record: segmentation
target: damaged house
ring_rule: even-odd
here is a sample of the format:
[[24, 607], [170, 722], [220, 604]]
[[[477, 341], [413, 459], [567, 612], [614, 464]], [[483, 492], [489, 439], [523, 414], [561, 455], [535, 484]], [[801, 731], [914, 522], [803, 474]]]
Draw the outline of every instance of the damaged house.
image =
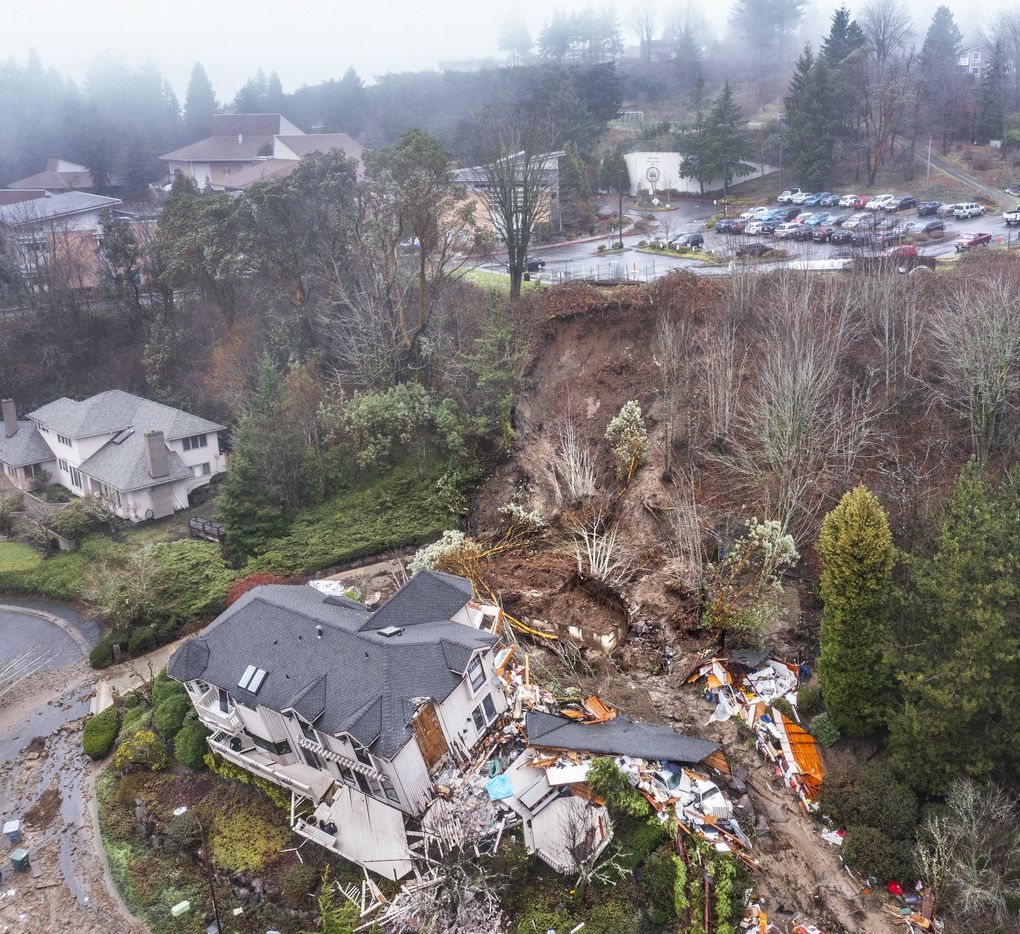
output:
[[168, 675], [184, 683], [202, 722], [213, 731], [208, 746], [227, 760], [292, 792], [292, 828], [299, 834], [360, 865], [394, 881], [411, 873], [414, 854], [406, 826], [422, 817], [434, 798], [436, 777], [442, 770], [469, 762], [472, 751], [506, 709], [507, 701], [493, 665], [497, 636], [480, 628], [469, 580], [426, 570], [418, 574], [372, 613], [360, 603], [301, 585], [263, 585], [246, 593], [203, 632], [179, 648], [168, 662]]

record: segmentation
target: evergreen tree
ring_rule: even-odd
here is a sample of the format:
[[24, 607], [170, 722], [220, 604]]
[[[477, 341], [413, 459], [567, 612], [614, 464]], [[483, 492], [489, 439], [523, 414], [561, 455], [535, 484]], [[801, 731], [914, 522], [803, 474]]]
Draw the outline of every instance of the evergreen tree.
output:
[[285, 106], [285, 96], [278, 73], [275, 70], [270, 73], [266, 88], [265, 106], [268, 113], [281, 113]]
[[507, 64], [513, 68], [522, 65], [532, 46], [532, 40], [525, 21], [517, 10], [507, 11], [501, 24], [498, 39], [498, 48], [507, 54]]
[[232, 545], [243, 555], [253, 555], [271, 539], [286, 532], [288, 511], [301, 503], [303, 487], [302, 468], [304, 443], [298, 423], [291, 415], [286, 401], [284, 376], [270, 359], [264, 358], [260, 363], [258, 384], [255, 396], [239, 420], [232, 438], [231, 467], [222, 486], [219, 501], [219, 513], [228, 531]]
[[991, 139], [1002, 140], [1005, 132], [1008, 95], [1008, 67], [1002, 41], [994, 42], [988, 65], [981, 82], [978, 105], [978, 116], [977, 135], [978, 139], [986, 142]]
[[937, 794], [962, 774], [978, 779], [1016, 780], [1020, 763], [1020, 498], [1017, 473], [997, 489], [989, 486], [973, 462], [964, 470], [940, 520], [934, 553], [915, 554], [892, 618], [898, 621], [900, 647], [895, 659], [901, 701], [889, 718], [889, 751], [893, 765], [914, 786]]
[[856, 51], [865, 45], [866, 38], [862, 29], [852, 17], [847, 6], [842, 6], [833, 13], [829, 33], [823, 41], [820, 53], [827, 61], [830, 67], [834, 69], [843, 63]]
[[886, 616], [893, 560], [892, 540], [886, 513], [876, 498], [862, 485], [845, 494], [837, 507], [824, 518], [817, 549], [823, 563], [820, 592], [824, 605], [818, 675], [828, 713], [844, 735], [867, 735], [880, 725], [885, 703], [883, 653], [887, 635]]
[[[927, 32], [920, 54], [921, 92], [922, 101], [928, 111], [930, 123], [943, 129], [954, 124], [954, 113], [959, 113], [957, 102], [962, 99], [963, 91], [958, 63], [962, 47], [963, 37], [949, 8], [943, 5], [938, 7]], [[949, 141], [944, 138], [943, 146]]]
[[217, 106], [214, 89], [201, 63], [196, 63], [192, 71], [186, 95], [184, 110], [184, 130], [186, 138], [191, 142], [212, 135], [212, 116], [216, 112]]
[[160, 178], [163, 172], [163, 165], [158, 162], [151, 147], [140, 134], [132, 134], [128, 140], [121, 163], [120, 175], [123, 195], [127, 200], [137, 200], [145, 197], [148, 190], [148, 184]]
[[838, 98], [835, 84], [826, 56], [820, 55], [816, 58], [808, 45], [797, 61], [786, 101], [786, 109], [790, 148], [796, 181], [807, 189], [821, 190], [833, 166], [838, 129]]
[[744, 161], [751, 152], [743, 115], [735, 100], [731, 85], [726, 81], [723, 88], [711, 104], [706, 114], [700, 135], [701, 139], [696, 146], [702, 174], [698, 177], [703, 180], [722, 179], [724, 197], [728, 195], [728, 187], [733, 178], [750, 173], [754, 167]]

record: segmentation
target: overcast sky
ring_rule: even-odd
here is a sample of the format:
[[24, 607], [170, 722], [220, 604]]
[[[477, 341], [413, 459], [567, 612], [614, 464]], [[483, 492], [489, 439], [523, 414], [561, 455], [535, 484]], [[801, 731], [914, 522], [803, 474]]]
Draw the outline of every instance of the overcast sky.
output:
[[[365, 78], [391, 71], [435, 68], [440, 61], [495, 55], [498, 30], [506, 4], [464, 0], [194, 0], [159, 3], [154, 0], [52, 0], [44, 2], [16, 3], [5, 10], [0, 36], [0, 57], [22, 60], [33, 47], [45, 64], [80, 80], [97, 56], [119, 56], [130, 63], [155, 62], [182, 97], [193, 62], [202, 61], [221, 100], [228, 100], [258, 67], [279, 72], [285, 91], [340, 75], [351, 65]], [[585, 6], [583, 0], [519, 0], [511, 5], [522, 13], [535, 38], [554, 8], [575, 9]], [[975, 18], [1016, 0], [945, 0], [965, 28], [977, 26]], [[717, 28], [722, 28], [728, 3], [694, 2]], [[925, 27], [938, 0], [910, 0], [913, 8]], [[825, 22], [837, 2], [816, 2], [808, 23]], [[617, 2], [625, 30], [629, 0]], [[673, 0], [659, 0], [662, 19]]]

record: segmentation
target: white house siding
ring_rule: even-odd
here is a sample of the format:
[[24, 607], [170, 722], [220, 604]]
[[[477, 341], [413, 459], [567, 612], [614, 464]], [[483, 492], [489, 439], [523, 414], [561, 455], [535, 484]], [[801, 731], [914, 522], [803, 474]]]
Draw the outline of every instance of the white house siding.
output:
[[401, 804], [407, 812], [416, 816], [421, 814], [433, 797], [433, 783], [417, 742], [410, 741], [402, 748], [388, 765], [394, 785], [401, 800]]
[[190, 450], [184, 450], [184, 439], [176, 439], [168, 442], [168, 447], [179, 455], [186, 466], [190, 468], [206, 463], [210, 464], [210, 471], [209, 475], [194, 477], [187, 481], [187, 488], [188, 492], [210, 482], [212, 476], [227, 471], [226, 455], [221, 452], [218, 433], [209, 431], [206, 435], [207, 442], [206, 446]]
[[[116, 508], [117, 514], [123, 518], [135, 521], [145, 520], [149, 511], [153, 511], [153, 518], [159, 518], [172, 514], [173, 510], [165, 512], [155, 507], [151, 489], [121, 492], [121, 505]], [[188, 479], [181, 479], [170, 484], [174, 510], [185, 509], [188, 505]]]
[[469, 678], [465, 677], [460, 684], [437, 708], [440, 722], [450, 748], [461, 753], [467, 753], [477, 742], [484, 733], [484, 729], [480, 732], [475, 726], [472, 716], [473, 709], [481, 703], [486, 694], [492, 695], [497, 717], [507, 708], [506, 698], [501, 688], [493, 683], [495, 679], [493, 656], [491, 650], [481, 654], [485, 679], [477, 692], [472, 692]]
[[[624, 159], [627, 168], [630, 194], [636, 195], [640, 192], [657, 192], [676, 191], [696, 194], [701, 192], [701, 185], [696, 179], [682, 176], [682, 155], [676, 152], [639, 151], [625, 154]], [[732, 185], [758, 174], [767, 174], [778, 170], [773, 165], [750, 163], [753, 167], [751, 173], [733, 178]], [[722, 178], [705, 181], [705, 192], [719, 191], [724, 187]]]

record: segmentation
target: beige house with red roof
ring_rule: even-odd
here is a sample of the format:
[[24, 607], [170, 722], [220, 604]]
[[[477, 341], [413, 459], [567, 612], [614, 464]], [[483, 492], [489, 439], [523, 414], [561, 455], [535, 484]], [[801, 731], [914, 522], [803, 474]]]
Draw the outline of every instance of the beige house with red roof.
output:
[[280, 114], [218, 114], [213, 117], [213, 135], [160, 157], [167, 162], [170, 176], [179, 171], [186, 177], [194, 179], [201, 189], [207, 186], [220, 191], [241, 190], [258, 181], [271, 181], [286, 177], [294, 170], [302, 157], [312, 152], [339, 150], [360, 162], [363, 147], [346, 134], [306, 134]]
[[8, 189], [36, 189], [49, 191], [55, 193], [67, 191], [91, 191], [94, 187], [91, 173], [85, 166], [57, 158], [49, 158], [45, 170], [35, 174], [8, 184]]

